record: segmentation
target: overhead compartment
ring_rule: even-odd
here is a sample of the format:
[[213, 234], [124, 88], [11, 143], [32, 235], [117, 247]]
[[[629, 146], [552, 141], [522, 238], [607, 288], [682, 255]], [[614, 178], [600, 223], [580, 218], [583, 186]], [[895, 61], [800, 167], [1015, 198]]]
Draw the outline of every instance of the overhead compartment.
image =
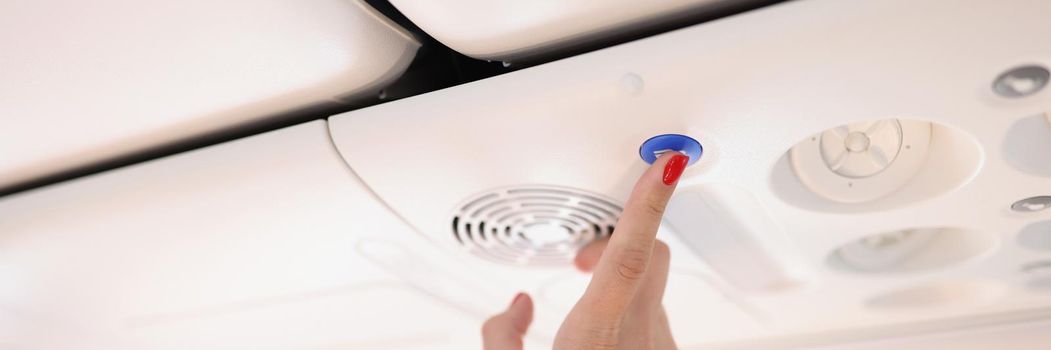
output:
[[22, 1], [0, 2], [0, 126], [0, 192], [8, 187], [105, 161], [241, 126], [278, 120], [284, 115], [313, 108], [336, 106], [364, 94], [375, 93], [401, 74], [412, 59], [419, 45], [411, 36], [358, 0], [332, 0], [136, 1], [104, 0], [87, 2], [62, 0]]
[[566, 52], [578, 47], [638, 33], [650, 29], [702, 16], [725, 12], [729, 9], [755, 5], [763, 0], [652, 0], [643, 2], [627, 0], [578, 1], [465, 0], [434, 0], [430, 1], [390, 0], [391, 4], [427, 33], [451, 48], [471, 57], [490, 60], [513, 61]]

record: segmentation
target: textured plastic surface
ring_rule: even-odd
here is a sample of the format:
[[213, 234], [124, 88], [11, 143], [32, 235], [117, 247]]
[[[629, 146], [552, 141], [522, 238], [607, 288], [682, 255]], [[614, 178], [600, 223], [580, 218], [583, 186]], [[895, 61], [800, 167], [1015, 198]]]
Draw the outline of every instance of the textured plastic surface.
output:
[[[700, 202], [714, 202], [727, 222], [694, 220], [686, 230], [668, 224], [660, 235], [671, 240], [674, 269], [706, 277], [709, 287], [726, 294], [731, 306], [759, 325], [719, 321], [722, 315], [685, 306], [672, 323], [684, 346], [737, 346], [769, 337], [855, 337], [1023, 318], [1046, 317], [1051, 303], [1037, 276], [1018, 274], [1021, 265], [1050, 257], [1017, 243], [1016, 235], [1028, 224], [1046, 219], [1047, 211], [1023, 215], [1009, 209], [1019, 199], [1046, 194], [1051, 178], [1007, 161], [1002, 147], [1015, 122], [1051, 110], [1051, 95], [1045, 91], [1023, 98], [1003, 98], [989, 88], [1000, 73], [1019, 64], [1051, 64], [1051, 33], [1044, 14], [1051, 12], [1051, 3], [1042, 1], [861, 1], [809, 0], [790, 2], [460, 86], [344, 114], [329, 119], [335, 143], [352, 168], [391, 208], [430, 240], [452, 251], [461, 251], [448, 229], [452, 214], [468, 197], [487, 189], [524, 184], [563, 186], [598, 193], [622, 204], [646, 164], [638, 160], [638, 143], [654, 135], [673, 133], [696, 136], [705, 147], [705, 157], [686, 170], [679, 185], [741, 189], [701, 195]], [[847, 204], [825, 199], [803, 184], [790, 165], [788, 152], [796, 144], [837, 126], [884, 119], [912, 120], [931, 123], [931, 146], [912, 179], [882, 198]], [[909, 229], [946, 227], [966, 233], [975, 240], [931, 240], [940, 245], [917, 251], [920, 259], [879, 274], [841, 268], [828, 260], [835, 249], [872, 235]], [[755, 280], [720, 277], [753, 268], [732, 265], [768, 261], [805, 272], [802, 284], [773, 293], [747, 293]], [[523, 280], [507, 285], [507, 295], [528, 287], [530, 280], [555, 279], [556, 272], [531, 269], [520, 271], [476, 259], [496, 274], [517, 275]], [[729, 259], [692, 253], [691, 237], [717, 231], [744, 243], [704, 235], [729, 250]], [[760, 207], [777, 231], [748, 227]], [[1027, 145], [1038, 146], [1051, 135], [1046, 129], [1023, 134]], [[955, 286], [963, 286], [949, 303], [934, 298]], [[538, 319], [538, 334], [555, 327], [560, 320]], [[699, 335], [700, 324], [719, 324], [720, 333]], [[817, 146], [813, 148], [819, 167], [828, 169]], [[393, 161], [389, 155], [411, 155], [412, 161]], [[1039, 161], [1038, 157], [1014, 157], [1013, 162]], [[782, 265], [780, 255], [800, 263]], [[788, 275], [773, 269], [772, 280]], [[884, 262], [876, 255], [869, 266]]]
[[87, 2], [63, 0], [28, 1], [16, 0], [0, 2], [0, 124], [0, 188], [73, 168], [230, 127], [263, 120], [306, 107], [337, 103], [356, 94], [375, 92], [392, 79], [400, 75], [414, 55], [419, 44], [357, 0], [330, 0], [136, 1], [104, 0]]
[[730, 3], [745, 2], [750, 0], [652, 0], [643, 2], [630, 0], [575, 1], [471, 0], [392, 0], [391, 3], [417, 25], [444, 44], [466, 55], [482, 59], [511, 60], [556, 52], [578, 44], [646, 27], [655, 23], [711, 10]]

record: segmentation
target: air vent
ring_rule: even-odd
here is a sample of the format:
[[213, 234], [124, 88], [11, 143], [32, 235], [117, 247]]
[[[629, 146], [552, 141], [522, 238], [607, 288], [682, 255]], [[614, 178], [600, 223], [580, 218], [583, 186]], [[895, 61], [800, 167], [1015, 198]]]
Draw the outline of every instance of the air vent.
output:
[[484, 192], [468, 199], [454, 214], [452, 220], [452, 235], [456, 242], [474, 254], [485, 259], [503, 264], [537, 266], [564, 266], [570, 263], [579, 248], [596, 239], [611, 235], [622, 210], [620, 205], [597, 194], [570, 188], [539, 185], [510, 187]]

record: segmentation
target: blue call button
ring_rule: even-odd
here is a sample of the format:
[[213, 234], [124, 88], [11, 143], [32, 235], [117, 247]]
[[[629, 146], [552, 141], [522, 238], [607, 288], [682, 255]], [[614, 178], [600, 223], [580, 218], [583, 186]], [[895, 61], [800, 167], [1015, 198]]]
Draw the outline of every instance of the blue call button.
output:
[[703, 148], [699, 142], [691, 137], [679, 134], [665, 134], [654, 136], [643, 142], [639, 149], [640, 156], [646, 163], [651, 164], [662, 154], [668, 152], [680, 152], [690, 157], [688, 165], [691, 165], [700, 159], [703, 152]]

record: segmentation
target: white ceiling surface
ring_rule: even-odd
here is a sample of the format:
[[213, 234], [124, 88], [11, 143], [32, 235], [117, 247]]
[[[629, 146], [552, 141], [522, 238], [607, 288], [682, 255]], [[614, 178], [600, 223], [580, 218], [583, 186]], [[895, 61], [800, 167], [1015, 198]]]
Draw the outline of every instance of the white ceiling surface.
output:
[[[667, 308], [681, 317], [677, 331], [687, 345], [711, 344], [729, 348], [748, 348], [748, 338], [758, 334], [775, 337], [846, 332], [862, 337], [867, 330], [917, 324], [928, 330], [986, 322], [986, 315], [1027, 311], [1047, 313], [1051, 303], [1046, 291], [1027, 286], [1029, 275], [1019, 271], [1023, 264], [1050, 258], [1046, 252], [1020, 246], [1015, 237], [1025, 225], [1048, 220], [1051, 211], [1022, 215], [1006, 209], [1016, 200], [1050, 191], [1048, 177], [1020, 167], [1005, 159], [1004, 144], [1012, 144], [1012, 125], [1051, 110], [1049, 90], [1023, 99], [1004, 99], [991, 92], [992, 81], [1004, 70], [1022, 64], [1051, 65], [1051, 49], [1046, 14], [1051, 12], [1051, 1], [859, 1], [811, 0], [789, 2], [449, 89], [347, 113], [329, 120], [337, 147], [364, 182], [405, 219], [432, 240], [452, 250], [462, 249], [448, 233], [452, 214], [467, 198], [492, 189], [525, 184], [564, 186], [592, 191], [623, 202], [644, 164], [638, 160], [638, 145], [653, 134], [682, 133], [697, 137], [706, 147], [705, 159], [685, 172], [679, 191], [727, 192], [726, 203], [760, 202], [759, 206], [731, 207], [742, 220], [770, 220], [783, 231], [759, 232], [761, 244], [788, 239], [788, 244], [766, 246], [767, 251], [790, 257], [780, 261], [803, 276], [800, 286], [769, 294], [731, 293], [732, 298], [709, 297], [733, 315], [760, 323], [726, 322], [717, 334], [696, 336], [721, 315], [695, 305]], [[786, 153], [794, 145], [826, 129], [855, 122], [890, 118], [918, 119], [936, 123], [930, 155], [909, 185], [872, 204], [835, 204], [806, 190], [786, 163]], [[960, 259], [914, 271], [867, 273], [843, 270], [826, 262], [835, 248], [868, 235], [918, 227], [961, 228], [982, 246]], [[544, 289], [556, 273], [479, 262], [482, 280], [513, 275], [515, 280], [501, 280], [504, 292]], [[672, 263], [687, 274], [710, 275], [676, 236], [712, 233], [714, 226], [665, 233], [678, 260]], [[537, 334], [556, 328], [558, 319], [539, 319]], [[960, 247], [949, 243], [930, 254], [941, 259]], [[704, 278], [695, 289], [709, 292], [723, 287]], [[412, 154], [411, 161], [390, 159], [386, 154]]]
[[[504, 307], [512, 295], [499, 292], [509, 280], [532, 278], [536, 271], [499, 269], [506, 274], [479, 282], [478, 277], [493, 268], [466, 254], [451, 254], [422, 238], [383, 206], [343, 163], [329, 139], [325, 121], [317, 121], [0, 199], [0, 293], [0, 348], [41, 350], [64, 349], [281, 349], [386, 349], [397, 350], [478, 349], [478, 328], [485, 316]], [[673, 272], [665, 302], [680, 343], [687, 345], [725, 333], [740, 337], [758, 325], [710, 287], [702, 267], [687, 253], [673, 254]], [[539, 307], [537, 318], [547, 323], [558, 319], [580, 293], [587, 277], [565, 268], [542, 271], [550, 281], [530, 289]], [[542, 323], [527, 342], [530, 349], [544, 349], [550, 340]], [[662, 238], [679, 247], [674, 237], [662, 231]], [[1025, 330], [1027, 336], [1042, 333], [1039, 329]]]
[[646, 27], [656, 23], [716, 9], [727, 4], [750, 2], [755, 0], [652, 0], [648, 1], [620, 0], [596, 0], [574, 1], [548, 0], [525, 1], [517, 0], [390, 0], [394, 6], [427, 33], [451, 48], [471, 57], [498, 60], [510, 60], [555, 52], [571, 45]]
[[896, 338], [884, 339], [823, 347], [816, 347], [811, 350], [928, 350], [941, 349], [964, 350], [983, 350], [1000, 349], [1023, 350], [1045, 350], [1051, 342], [1051, 321], [1043, 321], [1017, 324], [1011, 324], [978, 329], [967, 328], [956, 331]]
[[433, 289], [403, 281], [390, 272], [410, 267], [433, 278], [454, 280], [456, 260], [429, 246], [370, 195], [338, 157], [322, 120], [0, 199], [0, 341], [0, 349], [387, 349], [406, 350], [479, 348], [478, 329], [482, 315], [496, 310], [468, 310], [436, 300]]
[[0, 188], [106, 159], [254, 121], [299, 108], [335, 102], [358, 93], [375, 92], [402, 72], [414, 55], [419, 44], [357, 0], [127, 1], [6, 0], [0, 3], [0, 126]]

